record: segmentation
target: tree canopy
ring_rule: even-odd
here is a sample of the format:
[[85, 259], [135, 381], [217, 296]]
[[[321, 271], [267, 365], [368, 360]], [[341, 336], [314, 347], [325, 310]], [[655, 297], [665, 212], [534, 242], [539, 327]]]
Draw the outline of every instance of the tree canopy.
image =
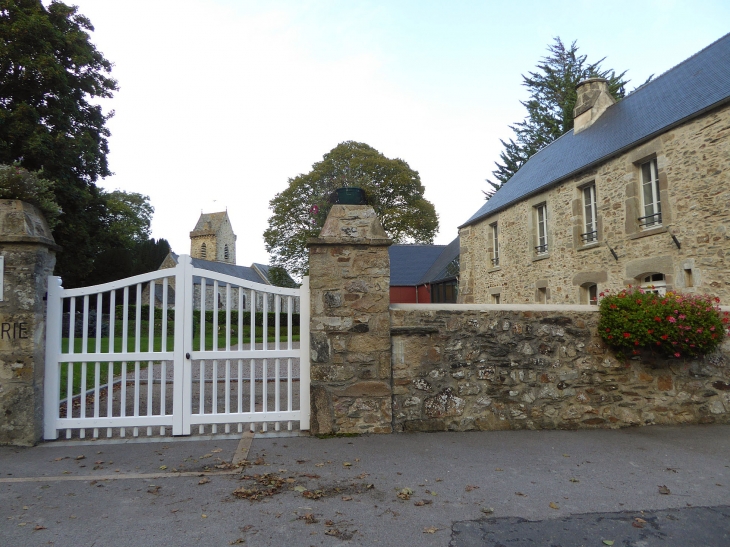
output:
[[44, 178], [53, 181], [56, 200], [62, 211], [54, 230], [54, 238], [65, 250], [58, 255], [56, 272], [63, 277], [65, 287], [77, 286], [87, 279], [102, 248], [100, 235], [108, 225], [107, 207], [103, 196], [94, 182], [111, 174], [107, 161], [109, 132], [105, 124], [114, 112], [105, 113], [94, 100], [111, 97], [118, 88], [117, 83], [110, 75], [112, 66], [90, 41], [91, 22], [73, 7], [54, 0], [47, 8], [39, 0], [0, 0], [0, 164], [17, 164], [31, 171], [42, 171]]
[[314, 164], [310, 172], [289, 179], [289, 186], [270, 201], [271, 216], [264, 237], [267, 251], [272, 255], [272, 262], [277, 266], [283, 267], [296, 276], [306, 275], [308, 268], [307, 240], [318, 235], [331, 207], [328, 196], [339, 187], [352, 186], [364, 189], [385, 230], [395, 242], [431, 243], [438, 228], [438, 217], [432, 204], [423, 197], [424, 191], [418, 172], [413, 170], [404, 160], [388, 158], [367, 144], [349, 141], [340, 144], [325, 155], [321, 161]]
[[601, 68], [604, 58], [589, 64], [586, 55], [579, 55], [575, 40], [568, 48], [557, 36], [552, 44], [547, 47], [548, 55], [542, 58], [535, 71], [522, 76], [524, 85], [530, 91], [530, 99], [520, 102], [528, 110], [525, 120], [509, 126], [515, 135], [515, 139], [500, 140], [504, 148], [500, 155], [500, 162], [495, 162], [496, 168], [492, 173], [494, 180], [486, 179], [490, 187], [485, 193], [487, 200], [535, 153], [568, 131], [573, 128], [573, 112], [577, 98], [576, 87], [579, 82], [590, 77], [602, 77], [608, 79], [610, 92], [617, 101], [625, 96], [625, 86], [629, 81], [624, 79], [626, 71], [617, 74], [614, 70]]

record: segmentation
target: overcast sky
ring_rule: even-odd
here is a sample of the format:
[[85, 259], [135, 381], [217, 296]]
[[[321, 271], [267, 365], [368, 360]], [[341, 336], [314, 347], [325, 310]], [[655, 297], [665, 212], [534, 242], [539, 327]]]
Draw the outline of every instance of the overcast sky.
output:
[[428, 198], [436, 207], [441, 227], [435, 243], [446, 244], [457, 235], [457, 228], [481, 206], [486, 183], [501, 150], [499, 139], [512, 136], [507, 126], [524, 118], [522, 74], [534, 68], [556, 35], [568, 43], [574, 40], [590, 62], [605, 57], [604, 67], [628, 71], [629, 91], [653, 74], [659, 75], [730, 31], [730, 2], [694, 0], [620, 1], [404, 1], [94, 0], [68, 0], [96, 26], [91, 39], [113, 65], [121, 89], [104, 107], [117, 113], [109, 123], [112, 176], [100, 182], [104, 187], [148, 194], [154, 207], [153, 237], [168, 239], [176, 253], [189, 253], [189, 234], [201, 213], [228, 209], [237, 240], [237, 263], [268, 262], [262, 236], [267, 224], [269, 199], [287, 187], [288, 179], [308, 170], [341, 141], [353, 140], [367, 143], [389, 157], [400, 157], [419, 173]]

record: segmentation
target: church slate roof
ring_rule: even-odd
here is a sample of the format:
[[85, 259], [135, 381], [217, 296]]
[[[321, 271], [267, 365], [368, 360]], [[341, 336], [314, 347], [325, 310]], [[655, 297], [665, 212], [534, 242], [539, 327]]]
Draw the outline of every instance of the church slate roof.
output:
[[595, 123], [576, 135], [571, 130], [532, 156], [505, 185], [459, 228], [466, 227], [515, 203], [629, 149], [730, 100], [730, 33], [720, 39], [608, 108]]
[[416, 286], [420, 282], [424, 275], [443, 252], [445, 245], [393, 245], [389, 247], [390, 267], [390, 286]]
[[[254, 268], [225, 263], [192, 258], [192, 263], [193, 267], [236, 277], [248, 281], [264, 284], [271, 284], [268, 280], [260, 275]], [[194, 275], [194, 284], [200, 284], [200, 277]]]

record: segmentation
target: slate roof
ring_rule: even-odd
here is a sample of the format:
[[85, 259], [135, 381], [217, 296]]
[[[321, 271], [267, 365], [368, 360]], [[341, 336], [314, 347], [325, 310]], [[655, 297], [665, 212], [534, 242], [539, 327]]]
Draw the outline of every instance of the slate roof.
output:
[[416, 286], [448, 278], [446, 270], [449, 264], [458, 256], [460, 251], [459, 238], [457, 237], [448, 245], [393, 245], [389, 247], [390, 267], [391, 271], [390, 280], [390, 286]]
[[[193, 267], [236, 277], [245, 280], [265, 284], [271, 284], [268, 280], [260, 275], [254, 268], [225, 263], [192, 258], [192, 263]], [[194, 284], [200, 284], [200, 277], [194, 275]]]
[[575, 136], [571, 130], [531, 157], [505, 185], [459, 228], [466, 227], [531, 195], [539, 192], [569, 177], [604, 161], [730, 100], [730, 33], [720, 39], [608, 108], [595, 123]]
[[[191, 258], [193, 267], [236, 277], [245, 280], [265, 284], [271, 284], [267, 278], [262, 277], [254, 268], [213, 261]], [[179, 263], [179, 255], [173, 252], [170, 253], [175, 263]], [[193, 276], [194, 284], [200, 284], [200, 276]], [[268, 273], [268, 266], [256, 264], [254, 265], [260, 268], [265, 268], [265, 273]]]
[[419, 284], [432, 283], [440, 280], [449, 279], [455, 277], [452, 273], [447, 271], [449, 264], [460, 255], [460, 241], [458, 236], [453, 241], [446, 246], [436, 260], [423, 276]]
[[445, 245], [398, 245], [389, 246], [390, 268], [390, 286], [416, 286], [420, 282], [424, 275], [443, 252]]

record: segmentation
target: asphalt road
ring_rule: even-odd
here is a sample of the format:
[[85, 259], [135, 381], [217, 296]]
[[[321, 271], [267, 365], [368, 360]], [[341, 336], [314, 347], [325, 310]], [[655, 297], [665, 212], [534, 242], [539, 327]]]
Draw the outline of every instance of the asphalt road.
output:
[[[342, 545], [513, 546], [617, 546], [730, 546], [730, 425], [579, 431], [521, 431], [386, 435], [326, 439], [268, 434], [190, 439], [139, 440], [50, 443], [32, 448], [0, 447], [0, 546], [214, 546], [237, 545], [276, 546]], [[243, 467], [233, 463], [245, 458]]]

